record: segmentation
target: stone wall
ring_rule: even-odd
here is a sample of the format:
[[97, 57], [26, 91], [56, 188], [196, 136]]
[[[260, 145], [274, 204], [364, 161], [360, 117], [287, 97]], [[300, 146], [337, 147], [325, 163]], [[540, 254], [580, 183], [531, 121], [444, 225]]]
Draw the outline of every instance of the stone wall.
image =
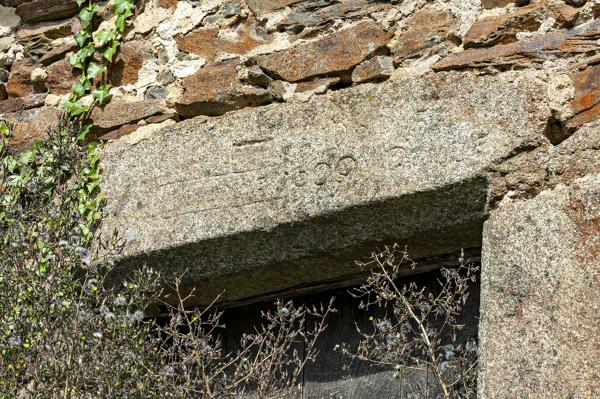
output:
[[[224, 290], [224, 300], [240, 303], [358, 281], [361, 272], [354, 263], [378, 246], [395, 242], [406, 244], [424, 272], [463, 248], [482, 257], [480, 398], [600, 398], [600, 310], [600, 228], [600, 0], [401, 0], [215, 0], [197, 1], [151, 0], [140, 3], [111, 74], [113, 102], [94, 111], [95, 135], [105, 142], [102, 151], [102, 189], [107, 201], [101, 232], [109, 236], [116, 228], [126, 242], [117, 262], [116, 280], [144, 262], [174, 275], [187, 270], [186, 286], [197, 289], [196, 302], [202, 305]], [[25, 146], [58, 121], [58, 108], [77, 76], [64, 59], [74, 48], [77, 9], [70, 0], [0, 0], [0, 113], [17, 121], [16, 148]]]
[[[597, 118], [600, 71], [594, 52], [598, 45], [600, 3], [596, 0], [482, 0], [416, 0], [394, 1], [362, 0], [207, 0], [203, 1], [147, 0], [139, 2], [134, 19], [110, 74], [114, 100], [104, 111], [98, 110], [93, 115], [97, 128], [95, 134], [105, 139], [114, 139], [131, 133], [142, 126], [163, 126], [183, 118], [205, 115], [219, 115], [232, 110], [281, 102], [307, 101], [309, 97], [348, 86], [381, 81], [404, 75], [417, 76], [433, 71], [470, 69], [482, 74], [493, 74], [510, 69], [538, 69], [548, 72], [548, 89], [553, 91], [554, 141], [560, 141], [572, 129]], [[78, 76], [65, 59], [76, 47], [73, 35], [78, 32], [77, 7], [72, 0], [0, 0], [0, 112], [20, 121], [15, 144], [22, 147], [36, 138], [32, 128], [56, 125], [58, 111], [54, 107], [62, 102]], [[102, 18], [111, 19], [109, 1]]]

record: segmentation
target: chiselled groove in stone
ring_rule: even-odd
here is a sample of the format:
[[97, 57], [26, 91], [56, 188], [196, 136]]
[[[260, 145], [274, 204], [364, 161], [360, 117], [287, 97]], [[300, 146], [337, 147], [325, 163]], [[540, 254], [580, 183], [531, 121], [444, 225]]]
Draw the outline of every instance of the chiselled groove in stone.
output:
[[273, 140], [273, 138], [269, 137], [270, 138], [258, 139], [254, 139], [243, 141], [238, 142], [234, 142], [233, 145], [235, 147], [239, 147], [255, 145], [262, 144]]
[[[434, 230], [442, 242], [457, 225], [471, 226], [451, 233], [457, 250], [465, 243], [478, 246], [472, 236], [486, 216], [489, 165], [541, 139], [549, 113], [541, 72], [510, 72], [494, 77], [445, 72], [416, 79], [355, 87], [308, 101], [236, 112], [212, 120], [192, 119], [163, 130], [145, 140], [143, 146], [129, 145], [121, 139], [107, 145], [102, 152], [102, 184], [107, 201], [102, 229], [108, 231], [118, 230], [127, 242], [119, 260], [122, 274], [144, 260], [164, 271], [190, 270], [190, 281], [275, 265], [282, 269], [272, 275], [280, 290], [300, 276], [293, 263], [328, 255], [332, 262], [301, 271], [305, 284], [352, 272], [357, 251], [349, 249], [390, 240], [398, 241]], [[268, 284], [229, 293], [240, 298], [268, 289]], [[417, 241], [412, 251], [432, 255], [440, 249]]]

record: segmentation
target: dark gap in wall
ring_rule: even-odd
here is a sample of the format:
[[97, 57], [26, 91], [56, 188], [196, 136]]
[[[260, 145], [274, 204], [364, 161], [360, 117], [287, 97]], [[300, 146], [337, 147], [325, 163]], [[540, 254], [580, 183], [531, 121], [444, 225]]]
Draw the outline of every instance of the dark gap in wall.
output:
[[[329, 315], [327, 331], [319, 338], [317, 345], [319, 353], [315, 362], [307, 364], [303, 373], [301, 390], [303, 399], [332, 398], [357, 399], [370, 398], [414, 398], [416, 388], [432, 387], [432, 377], [427, 372], [409, 372], [401, 377], [394, 376], [394, 370], [374, 366], [364, 361], [352, 361], [334, 348], [344, 343], [352, 348], [358, 345], [360, 338], [357, 327], [368, 333], [373, 327], [370, 317], [381, 318], [392, 309], [374, 307], [367, 310], [359, 309], [360, 299], [355, 298], [351, 293], [355, 287], [339, 288], [315, 294], [299, 296], [292, 299], [295, 305], [318, 306], [328, 303], [331, 297], [335, 297], [334, 305], [338, 312]], [[218, 333], [223, 342], [224, 350], [229, 352], [240, 348], [240, 339], [245, 334], [254, 332], [255, 327], [262, 323], [261, 312], [276, 308], [271, 302], [263, 302], [224, 310], [222, 321], [225, 327]], [[470, 287], [468, 300], [458, 321], [465, 326], [459, 337], [459, 342], [463, 343], [470, 339], [477, 340], [479, 319], [480, 287], [479, 275], [476, 282]], [[419, 288], [424, 287], [434, 294], [439, 291], [440, 271], [435, 271], [400, 278], [395, 282], [400, 286], [415, 283]], [[298, 342], [296, 348], [300, 354], [305, 354], [304, 342]], [[158, 322], [167, 323], [169, 319], [162, 317]], [[309, 319], [307, 325], [310, 329], [314, 320]]]

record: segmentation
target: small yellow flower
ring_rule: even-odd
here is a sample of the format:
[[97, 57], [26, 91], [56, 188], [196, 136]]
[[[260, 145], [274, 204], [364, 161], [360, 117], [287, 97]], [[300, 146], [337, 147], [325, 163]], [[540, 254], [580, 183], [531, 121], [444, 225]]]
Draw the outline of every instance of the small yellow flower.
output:
[[90, 289], [92, 289], [92, 291], [96, 292], [98, 289], [96, 286], [94, 286]]
[[155, 352], [159, 351], [158, 350], [158, 349], [155, 345], [153, 348], [154, 353]]
[[23, 347], [26, 349], [30, 348], [30, 344], [29, 343], [25, 343], [24, 342]]
[[48, 333], [49, 332], [48, 328], [44, 328], [44, 331], [43, 329], [44, 333]]
[[13, 369], [13, 365], [12, 364], [8, 364], [7, 368], [8, 370], [12, 370]]
[[130, 289], [134, 289], [135, 287], [136, 286], [132, 283], [130, 283], [128, 287]]
[[82, 341], [85, 341], [86, 340], [86, 336], [84, 335], [83, 335], [80, 337]]

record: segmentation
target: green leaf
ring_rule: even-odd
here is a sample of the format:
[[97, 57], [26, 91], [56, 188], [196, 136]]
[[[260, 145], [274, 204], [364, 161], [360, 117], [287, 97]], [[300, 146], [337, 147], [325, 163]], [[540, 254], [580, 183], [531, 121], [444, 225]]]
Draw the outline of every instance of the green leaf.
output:
[[99, 63], [94, 62], [90, 62], [88, 66], [86, 74], [87, 74], [88, 79], [93, 79], [98, 75], [106, 73], [107, 70], [106, 66], [98, 64]]
[[86, 124], [81, 130], [78, 135], [77, 137], [77, 141], [80, 142], [84, 141], [89, 133], [92, 127], [92, 125], [90, 124]]
[[81, 48], [78, 52], [69, 56], [68, 60], [70, 64], [79, 69], [84, 70], [84, 65], [87, 59], [93, 55], [95, 51], [95, 48], [92, 42], [85, 47]]
[[126, 15], [130, 13], [126, 18], [132, 15], [132, 10], [135, 6], [131, 0], [115, 0], [114, 9], [115, 14], [116, 14], [120, 16]]
[[35, 152], [33, 151], [25, 151], [20, 154], [20, 162], [23, 164], [28, 164], [33, 160], [35, 156]]
[[85, 105], [78, 101], [76, 102], [67, 101], [67, 102], [62, 105], [68, 112], [70, 117], [75, 117], [80, 115], [88, 111], [89, 107]]
[[125, 30], [126, 26], [125, 24], [126, 18], [124, 15], [120, 15], [115, 22], [115, 24], [119, 32], [123, 33]]
[[73, 84], [72, 88], [72, 92], [76, 98], [79, 98], [84, 96], [86, 92], [84, 85], [78, 82], [78, 83]]
[[108, 98], [109, 97], [109, 93], [111, 86], [108, 84], [104, 84], [101, 88], [93, 91], [93, 96], [100, 104], [104, 104]]
[[113, 41], [110, 46], [106, 49], [105, 49], [102, 56], [110, 62], [112, 62], [115, 55], [120, 44], [118, 41]]
[[79, 57], [79, 53], [77, 53], [70, 55], [68, 58], [68, 62], [73, 66], [76, 68], [81, 69], [83, 70], [83, 66], [81, 62]]
[[101, 30], [97, 32], [95, 36], [96, 36], [97, 44], [101, 47], [105, 46], [108, 43], [116, 38], [117, 32], [113, 30], [109, 31], [105, 30]]
[[87, 41], [92, 37], [91, 33], [87, 30], [83, 29], [84, 30], [79, 31], [77, 35], [76, 34], [75, 39], [77, 43], [80, 48], [84, 47]]
[[74, 1], [78, 4], [77, 5], [81, 7], [82, 5], [86, 0], [76, 0]]
[[95, 14], [99, 12], [102, 9], [96, 4], [91, 5], [91, 6], [84, 8], [80, 11], [79, 16], [80, 20], [84, 23], [84, 26], [89, 26], [91, 23]]

